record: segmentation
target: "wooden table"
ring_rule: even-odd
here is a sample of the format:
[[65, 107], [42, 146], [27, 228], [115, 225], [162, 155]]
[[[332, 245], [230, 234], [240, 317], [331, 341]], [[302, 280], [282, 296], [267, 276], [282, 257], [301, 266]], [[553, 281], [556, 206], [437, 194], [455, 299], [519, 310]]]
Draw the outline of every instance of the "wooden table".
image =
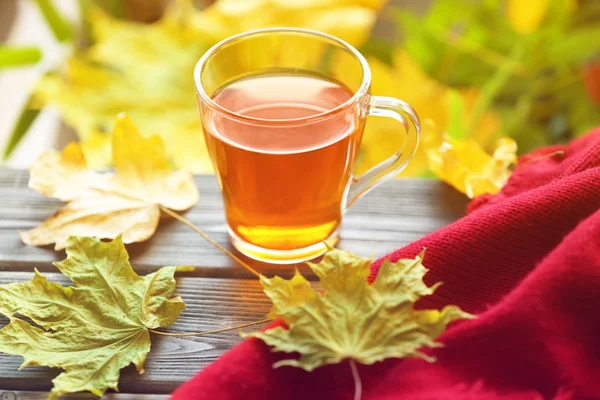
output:
[[[188, 306], [170, 332], [191, 332], [218, 329], [263, 319], [271, 306], [256, 279], [185, 226], [174, 220], [162, 220], [154, 237], [146, 243], [127, 245], [132, 264], [139, 274], [145, 274], [165, 265], [192, 265], [197, 267], [194, 273], [183, 274], [178, 280], [176, 294], [181, 295]], [[338, 247], [351, 250], [362, 256], [381, 256], [455, 220], [464, 214], [466, 198], [441, 182], [415, 179], [388, 182], [359, 201], [345, 217]], [[50, 280], [65, 284], [69, 282], [50, 264], [65, 257], [64, 252], [56, 252], [49, 248], [28, 247], [21, 243], [16, 231], [31, 229], [57, 210], [61, 202], [45, 198], [27, 187], [28, 171], [0, 169], [0, 284], [30, 280], [34, 267], [43, 272]], [[152, 337], [152, 350], [147, 360], [144, 374], [140, 375], [130, 366], [122, 371], [119, 387], [120, 393], [105, 396], [116, 400], [162, 398], [241, 340], [236, 331], [200, 337]], [[0, 354], [0, 399], [43, 399], [59, 370], [42, 367], [30, 367], [18, 372], [22, 357]], [[196, 181], [201, 194], [199, 203], [185, 215], [220, 244], [228, 244], [220, 194], [214, 176], [197, 176]], [[253, 266], [268, 277], [277, 274], [290, 277], [293, 267], [275, 266], [252, 262]], [[0, 328], [9, 322], [0, 315]], [[89, 398], [86, 394], [67, 398]], [[306, 274], [306, 266], [299, 267]]]

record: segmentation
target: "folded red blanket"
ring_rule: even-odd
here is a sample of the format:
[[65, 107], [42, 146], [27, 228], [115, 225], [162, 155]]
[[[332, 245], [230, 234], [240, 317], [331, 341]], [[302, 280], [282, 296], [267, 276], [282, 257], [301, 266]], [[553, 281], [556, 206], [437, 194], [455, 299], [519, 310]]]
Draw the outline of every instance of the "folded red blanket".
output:
[[[502, 399], [559, 400], [600, 399], [600, 198], [600, 127], [563, 148], [565, 157], [537, 158], [560, 148], [545, 148], [524, 157], [507, 184], [498, 195], [477, 197], [471, 204], [466, 217], [385, 257], [393, 260], [415, 257], [423, 248], [427, 248], [425, 264], [430, 270], [425, 279], [428, 284], [440, 281], [445, 282], [433, 296], [422, 299], [416, 306], [426, 308], [439, 308], [447, 304], [455, 304], [467, 311], [478, 314], [477, 319], [454, 323], [439, 339], [445, 346], [429, 351], [438, 361], [430, 364], [420, 359], [391, 359], [369, 366], [358, 365], [363, 382], [363, 399], [425, 399], [492, 400]], [[273, 363], [286, 355], [274, 353], [261, 341], [249, 338], [174, 392], [173, 399], [353, 399], [354, 385], [348, 363], [322, 367], [310, 373], [293, 367], [272, 368]], [[372, 278], [376, 276], [381, 259], [372, 264]]]

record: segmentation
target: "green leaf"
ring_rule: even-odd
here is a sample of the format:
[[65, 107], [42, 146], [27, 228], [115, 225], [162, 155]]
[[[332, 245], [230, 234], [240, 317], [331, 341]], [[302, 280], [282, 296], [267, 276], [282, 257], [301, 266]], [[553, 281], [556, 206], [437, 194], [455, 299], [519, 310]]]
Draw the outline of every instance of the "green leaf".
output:
[[460, 94], [457, 90], [449, 90], [449, 125], [447, 130], [450, 137], [456, 139], [465, 139], [466, 131], [462, 125], [462, 116], [464, 112], [464, 107], [463, 100]]
[[40, 61], [42, 57], [42, 53], [40, 49], [36, 47], [15, 47], [3, 45], [0, 45], [0, 69], [11, 68], [35, 64]]
[[484, 3], [465, 0], [454, 1], [448, 0], [435, 0], [424, 16], [418, 16], [405, 12], [398, 12], [398, 22], [402, 27], [405, 34], [405, 48], [419, 63], [428, 74], [447, 84], [455, 86], [477, 86], [483, 83], [496, 68], [506, 61], [506, 54], [517, 38], [505, 18], [498, 18], [498, 15], [503, 13], [503, 4], [495, 0]]
[[430, 72], [436, 62], [439, 53], [442, 49], [443, 45], [429, 34], [424, 27], [424, 23], [420, 18], [408, 12], [400, 11], [397, 13], [398, 19], [398, 23], [404, 33], [405, 38], [404, 43], [404, 47], [417, 61], [425, 71]]
[[583, 134], [600, 125], [600, 105], [596, 104], [590, 97], [586, 91], [583, 82], [579, 82], [566, 88], [561, 91], [560, 104], [565, 111], [571, 132], [572, 136], [577, 136]]
[[40, 113], [41, 109], [35, 106], [35, 95], [31, 94], [24, 106], [11, 133], [3, 153], [3, 161], [7, 160], [26, 134]]
[[508, 84], [513, 72], [524, 56], [528, 47], [528, 40], [525, 38], [515, 44], [510, 53], [508, 61], [502, 64], [490, 78], [486, 82], [481, 89], [481, 95], [478, 99], [473, 110], [468, 130], [469, 135], [473, 135], [476, 128], [480, 120], [492, 104], [492, 103], [502, 90], [504, 86]]
[[376, 37], [371, 37], [360, 47], [359, 51], [366, 56], [371, 56], [375, 57], [384, 63], [391, 66], [393, 65], [393, 59], [392, 59], [395, 47], [393, 43], [388, 39]]
[[125, 9], [124, 0], [105, 0], [102, 4], [103, 8], [111, 15], [118, 18], [124, 18], [126, 13], [125, 14]]
[[424, 179], [439, 179], [434, 173], [429, 170], [427, 170], [416, 176], [416, 177]]
[[370, 364], [392, 357], [418, 357], [431, 361], [435, 360], [420, 352], [423, 347], [436, 347], [441, 345], [434, 341], [445, 329], [447, 324], [453, 321], [474, 317], [455, 306], [447, 306], [440, 310], [414, 310], [413, 305], [420, 297], [432, 294], [438, 285], [426, 286], [422, 279], [427, 270], [422, 263], [422, 254], [413, 259], [405, 259], [392, 263], [387, 260], [383, 263], [374, 282], [369, 285], [366, 279], [370, 272], [371, 259], [358, 257], [349, 252], [331, 249], [319, 264], [307, 263], [319, 278], [322, 290], [322, 294], [313, 289], [305, 278], [297, 272], [292, 279], [287, 280], [277, 277], [271, 279], [260, 277], [265, 292], [273, 302], [272, 315], [282, 317], [289, 329], [279, 327], [246, 335], [259, 338], [278, 351], [301, 354], [299, 359], [287, 359], [277, 362], [274, 367], [287, 365], [302, 368], [309, 371], [326, 364], [335, 364], [349, 358], [363, 364]]
[[51, 0], [35, 0], [36, 3], [39, 9], [58, 42], [65, 42], [73, 39], [74, 33], [72, 26], [57, 9]]
[[92, 0], [79, 0], [79, 13], [80, 27], [78, 44], [82, 47], [86, 47], [90, 46], [93, 42], [93, 38], [92, 31], [90, 23], [90, 19], [92, 12], [96, 7]]
[[551, 43], [548, 49], [548, 55], [550, 60], [553, 64], [560, 65], [580, 64], [589, 61], [591, 58], [600, 54], [600, 26], [592, 26], [574, 30], [570, 30], [565, 32], [560, 36], [560, 40]]
[[[120, 237], [107, 243], [91, 237], [71, 237], [68, 242], [66, 260], [53, 264], [73, 282], [73, 286], [66, 287], [50, 282], [36, 270], [34, 278], [30, 282], [9, 284], [0, 287], [0, 312], [10, 318], [10, 324], [0, 330], [0, 351], [25, 357], [22, 367], [33, 365], [61, 368], [65, 371], [53, 380], [54, 386], [49, 397], [51, 400], [68, 393], [88, 391], [100, 397], [109, 388], [116, 390], [121, 369], [133, 363], [141, 374], [150, 346], [150, 329], [169, 326], [175, 321], [185, 306], [180, 297], [172, 298], [175, 285], [174, 275], [177, 267], [166, 267], [143, 278], [136, 274], [129, 263], [127, 252]], [[25, 316], [40, 327], [35, 326], [16, 316]]]

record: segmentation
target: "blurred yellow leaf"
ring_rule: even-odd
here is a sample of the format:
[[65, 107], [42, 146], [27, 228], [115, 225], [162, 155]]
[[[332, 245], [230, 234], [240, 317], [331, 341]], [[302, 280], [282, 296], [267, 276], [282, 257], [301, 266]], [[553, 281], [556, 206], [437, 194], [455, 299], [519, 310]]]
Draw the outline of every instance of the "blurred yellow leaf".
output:
[[471, 198], [486, 193], [495, 194], [502, 188], [512, 173], [511, 167], [515, 165], [517, 160], [517, 146], [515, 141], [509, 138], [503, 138], [498, 140], [494, 151], [492, 155], [487, 154], [478, 143], [471, 139], [463, 140], [453, 139], [446, 133], [432, 130], [431, 134], [427, 136], [423, 144], [426, 151], [430, 169], [437, 176]]
[[515, 31], [521, 34], [529, 34], [537, 29], [545, 17], [551, 0], [508, 0], [507, 9], [508, 18]]
[[126, 111], [145, 135], [159, 134], [165, 142], [167, 153], [172, 163], [177, 167], [200, 172], [211, 171], [211, 165], [206, 151], [197, 109], [193, 80], [193, 68], [198, 59], [209, 46], [198, 32], [192, 29], [173, 12], [168, 14], [160, 21], [151, 25], [141, 24], [114, 19], [100, 12], [95, 12], [90, 22], [97, 42], [90, 48], [68, 58], [60, 73], [43, 78], [36, 88], [36, 94], [42, 101], [58, 107], [64, 120], [75, 129], [81, 139], [83, 148], [91, 167], [104, 167], [110, 162], [110, 145], [115, 115]]
[[[428, 76], [406, 52], [399, 50], [393, 56], [393, 67], [389, 66], [376, 59], [368, 59], [373, 77], [372, 91], [373, 95], [382, 95], [396, 97], [409, 103], [416, 111], [423, 123], [422, 128], [421, 143], [428, 135], [435, 135], [434, 129], [445, 131], [450, 123], [450, 88]], [[385, 118], [370, 117], [367, 122], [359, 156], [354, 173], [362, 174], [374, 165], [390, 156], [405, 143], [404, 132], [398, 122]], [[483, 117], [477, 127], [476, 134], [473, 139], [482, 146], [486, 146], [495, 139], [498, 132], [499, 122], [493, 114], [488, 112]], [[414, 157], [399, 176], [428, 176], [428, 161], [425, 147], [421, 144]], [[479, 93], [474, 89], [458, 91], [464, 105], [460, 117], [465, 127]]]
[[43, 78], [36, 89], [37, 98], [45, 103], [57, 106], [64, 120], [77, 131], [89, 165], [94, 168], [108, 166], [112, 160], [110, 146], [115, 114], [126, 111], [145, 135], [158, 134], [163, 138], [170, 162], [176, 167], [200, 173], [213, 171], [205, 145], [194, 92], [193, 71], [196, 62], [211, 45], [227, 36], [253, 28], [276, 26], [295, 26], [322, 30], [343, 38], [356, 45], [361, 44], [368, 36], [376, 17], [376, 12], [385, 4], [385, 0], [293, 0], [222, 0], [205, 10], [200, 11], [193, 8], [189, 0], [180, 0], [156, 23], [147, 25], [112, 18], [98, 11], [93, 13], [90, 23], [95, 41], [93, 46], [68, 58], [60, 72]]
[[388, 0], [218, 0], [211, 7], [200, 13], [195, 14], [193, 20], [195, 26], [214, 41], [218, 41], [235, 34], [249, 30], [267, 27], [301, 27], [325, 32], [341, 38], [356, 46], [362, 44], [368, 37], [377, 16], [377, 11], [383, 7]]

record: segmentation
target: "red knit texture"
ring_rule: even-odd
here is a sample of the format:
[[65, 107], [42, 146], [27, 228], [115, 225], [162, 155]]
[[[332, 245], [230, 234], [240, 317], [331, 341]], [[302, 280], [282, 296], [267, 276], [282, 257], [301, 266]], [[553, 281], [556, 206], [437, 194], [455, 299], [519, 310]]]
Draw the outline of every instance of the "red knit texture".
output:
[[[445, 346], [428, 352], [438, 359], [434, 364], [418, 359], [391, 359], [368, 366], [358, 365], [366, 400], [402, 399], [419, 400], [447, 399], [468, 400], [600, 400], [600, 204], [600, 127], [565, 147], [563, 155], [539, 159], [540, 155], [556, 151], [556, 147], [541, 149], [523, 158], [508, 183], [499, 194], [475, 199], [471, 204], [467, 216], [446, 227], [386, 256], [390, 260], [415, 257], [423, 248], [427, 248], [424, 264], [431, 270], [424, 278], [429, 285], [439, 281], [444, 283], [434, 295], [423, 299], [416, 305], [420, 308], [439, 308], [450, 303], [479, 315], [477, 319], [454, 323], [439, 339]], [[173, 399], [287, 399], [353, 399], [354, 385], [348, 362], [322, 367], [310, 373], [293, 367], [272, 368], [273, 363], [287, 355], [272, 352], [261, 340], [248, 339], [227, 353], [173, 393]], [[382, 260], [373, 263], [371, 279], [375, 277]]]

